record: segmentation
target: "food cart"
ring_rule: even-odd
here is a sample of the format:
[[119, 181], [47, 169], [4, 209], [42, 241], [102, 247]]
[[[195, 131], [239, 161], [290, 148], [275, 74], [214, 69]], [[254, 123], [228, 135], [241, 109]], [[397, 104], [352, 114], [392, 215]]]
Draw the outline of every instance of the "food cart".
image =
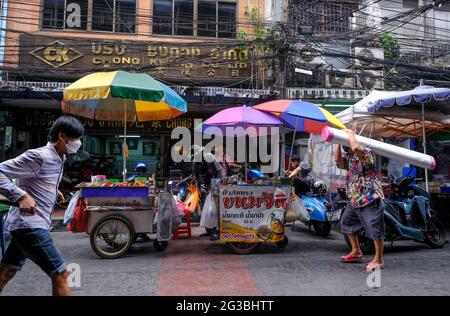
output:
[[254, 252], [259, 245], [263, 242], [275, 243], [279, 248], [285, 248], [288, 243], [288, 239], [285, 235], [284, 224], [285, 213], [289, 206], [291, 186], [273, 182], [265, 181], [265, 183], [245, 183], [233, 184], [221, 183], [215, 190], [216, 204], [219, 210], [219, 230], [220, 242], [226, 243], [235, 253], [242, 254], [246, 254]]
[[149, 186], [88, 186], [81, 185], [81, 197], [86, 201], [87, 223], [87, 232], [90, 236], [91, 247], [97, 255], [103, 258], [118, 258], [124, 255], [130, 248], [137, 238], [137, 234], [144, 233], [157, 233], [157, 237], [152, 243], [157, 252], [165, 249], [171, 236], [172, 229], [177, 226], [174, 220], [172, 203], [173, 197], [168, 193], [155, 191]]

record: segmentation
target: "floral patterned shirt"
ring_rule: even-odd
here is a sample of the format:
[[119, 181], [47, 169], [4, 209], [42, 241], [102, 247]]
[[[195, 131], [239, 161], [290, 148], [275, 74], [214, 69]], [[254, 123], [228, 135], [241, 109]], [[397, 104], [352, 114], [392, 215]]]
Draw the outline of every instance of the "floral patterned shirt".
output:
[[364, 155], [363, 157], [353, 154], [343, 159], [342, 163], [337, 166], [342, 169], [347, 169], [347, 177], [346, 181], [347, 187], [347, 194], [350, 200], [351, 207], [360, 208], [366, 206], [378, 198], [383, 199], [384, 195], [381, 183], [375, 171], [375, 156], [371, 149], [364, 147], [363, 150]]

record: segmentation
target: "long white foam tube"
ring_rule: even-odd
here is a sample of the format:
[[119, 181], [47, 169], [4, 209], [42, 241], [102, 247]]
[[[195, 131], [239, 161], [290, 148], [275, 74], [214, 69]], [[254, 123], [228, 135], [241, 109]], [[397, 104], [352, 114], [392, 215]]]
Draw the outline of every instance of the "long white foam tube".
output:
[[[361, 145], [371, 148], [376, 154], [414, 165], [423, 168], [433, 170], [436, 165], [435, 159], [431, 156], [401, 147], [364, 137], [356, 135], [356, 138]], [[322, 130], [321, 136], [324, 141], [346, 146], [350, 146], [347, 132], [329, 127], [324, 127]]]

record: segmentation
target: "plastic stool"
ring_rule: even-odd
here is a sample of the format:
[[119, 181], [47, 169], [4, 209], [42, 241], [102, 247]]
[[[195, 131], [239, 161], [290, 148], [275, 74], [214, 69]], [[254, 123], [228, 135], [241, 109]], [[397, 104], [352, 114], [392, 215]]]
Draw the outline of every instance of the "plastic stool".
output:
[[178, 240], [181, 235], [185, 235], [188, 237], [186, 238], [191, 238], [191, 228], [190, 215], [190, 211], [186, 210], [184, 212], [186, 220], [186, 225], [178, 227], [175, 232], [172, 239], [174, 240]]

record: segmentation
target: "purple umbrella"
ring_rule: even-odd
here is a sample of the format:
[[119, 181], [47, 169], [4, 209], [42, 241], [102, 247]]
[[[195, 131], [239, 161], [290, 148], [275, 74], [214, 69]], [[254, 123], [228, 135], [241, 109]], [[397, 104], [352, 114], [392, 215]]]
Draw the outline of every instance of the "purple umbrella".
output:
[[259, 133], [259, 127], [275, 127], [286, 126], [286, 124], [274, 115], [260, 111], [250, 107], [244, 106], [240, 107], [234, 107], [223, 110], [217, 113], [195, 128], [198, 130], [214, 133], [215, 127], [225, 133], [227, 127], [243, 127], [241, 128], [254, 127]]
[[[202, 131], [209, 134], [217, 133], [218, 128], [224, 136], [242, 136], [246, 134], [244, 130], [248, 127], [254, 127], [256, 132], [256, 136], [261, 135], [262, 131], [259, 127], [280, 127], [284, 126], [293, 129], [290, 125], [280, 120], [279, 118], [272, 114], [263, 112], [247, 106], [240, 107], [234, 107], [223, 110], [217, 113], [195, 128], [198, 131]], [[238, 127], [242, 127], [241, 131], [232, 129], [232, 135], [228, 134], [228, 127], [234, 128]], [[247, 160], [245, 164], [247, 167]], [[246, 179], [247, 177], [247, 171], [246, 174]]]

